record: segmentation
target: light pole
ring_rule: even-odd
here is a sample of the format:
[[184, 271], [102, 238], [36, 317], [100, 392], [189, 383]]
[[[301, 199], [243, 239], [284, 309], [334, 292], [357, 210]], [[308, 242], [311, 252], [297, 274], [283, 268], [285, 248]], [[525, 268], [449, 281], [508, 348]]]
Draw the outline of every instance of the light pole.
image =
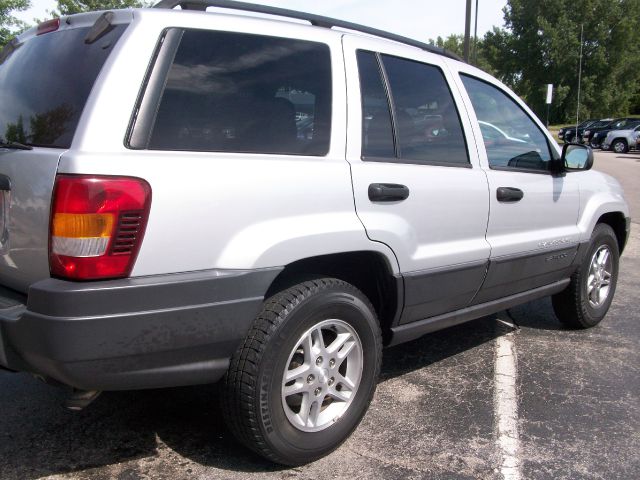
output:
[[465, 31], [464, 44], [464, 58], [465, 62], [469, 62], [470, 39], [471, 19], [471, 4], [472, 0], [467, 0], [466, 3]]
[[575, 139], [577, 140], [578, 133], [577, 128], [579, 124], [580, 99], [581, 87], [581, 74], [582, 66], [583, 44], [583, 28], [584, 24], [581, 24], [580, 46], [579, 55], [579, 64], [578, 81], [577, 102], [576, 125]]
[[473, 49], [474, 55], [474, 65], [477, 66], [478, 64], [478, 59], [477, 61], [478, 56], [477, 51], [477, 40], [478, 18], [478, 8], [479, 0], [476, 0], [475, 5], [475, 17], [474, 38], [474, 51]]

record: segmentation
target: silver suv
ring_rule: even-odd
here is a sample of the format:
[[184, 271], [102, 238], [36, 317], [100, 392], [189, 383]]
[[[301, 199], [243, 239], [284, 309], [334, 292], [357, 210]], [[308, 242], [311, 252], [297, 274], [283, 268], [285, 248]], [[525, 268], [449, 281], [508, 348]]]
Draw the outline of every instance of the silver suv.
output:
[[640, 125], [634, 125], [633, 128], [629, 128], [617, 130], [613, 130], [607, 133], [606, 137], [602, 143], [602, 150], [611, 150], [617, 153], [627, 153], [628, 151], [637, 149], [638, 141], [640, 138]]
[[[0, 285], [0, 366], [74, 387], [71, 406], [82, 407], [99, 391], [201, 384], [224, 380], [222, 407], [230, 428], [244, 444], [275, 462], [292, 465], [313, 461], [336, 448], [360, 422], [375, 391], [383, 348], [549, 294], [560, 320], [573, 327], [593, 327], [605, 316], [615, 293], [619, 259], [629, 232], [629, 211], [618, 182], [590, 168], [594, 159], [588, 147], [568, 144], [561, 150], [534, 114], [513, 92], [487, 74], [434, 47], [361, 26], [297, 12], [229, 1], [162, 1], [156, 8], [81, 14], [47, 22], [21, 35], [0, 53]], [[205, 11], [209, 5], [236, 8], [233, 15]], [[279, 19], [244, 14], [249, 9]]]

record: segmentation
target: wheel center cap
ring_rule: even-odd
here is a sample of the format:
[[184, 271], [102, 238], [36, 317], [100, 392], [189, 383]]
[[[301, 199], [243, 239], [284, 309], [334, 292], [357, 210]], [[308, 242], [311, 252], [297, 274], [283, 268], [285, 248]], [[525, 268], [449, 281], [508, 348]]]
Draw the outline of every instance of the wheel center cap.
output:
[[320, 384], [326, 384], [328, 381], [328, 370], [326, 369], [319, 369], [318, 374], [318, 380]]

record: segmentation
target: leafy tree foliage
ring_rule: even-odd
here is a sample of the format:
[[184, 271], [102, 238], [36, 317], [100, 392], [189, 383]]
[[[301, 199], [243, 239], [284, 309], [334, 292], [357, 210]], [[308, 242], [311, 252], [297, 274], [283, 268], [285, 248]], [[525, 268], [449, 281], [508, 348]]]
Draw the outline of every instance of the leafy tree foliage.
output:
[[0, 0], [0, 48], [7, 44], [11, 39], [14, 36], [26, 27], [24, 23], [13, 16], [12, 12], [27, 10], [30, 6], [30, 0]]
[[552, 123], [574, 121], [576, 116], [581, 24], [584, 30], [580, 103], [581, 118], [625, 115], [640, 108], [640, 72], [638, 68], [637, 47], [640, 43], [640, 0], [509, 0], [504, 10], [505, 29], [496, 28], [484, 36], [482, 48], [483, 56], [499, 77], [525, 99], [542, 118], [546, 111], [545, 100], [546, 84], [551, 83], [555, 86], [551, 117]]
[[113, 9], [118, 9], [131, 7], [135, 8], [149, 6], [150, 2], [135, 0], [57, 0], [58, 10], [51, 12], [54, 16], [68, 15], [91, 11]]
[[[495, 71], [492, 65], [487, 60], [486, 45], [482, 38], [478, 38], [476, 42], [472, 37], [471, 41], [470, 56], [470, 63], [478, 67], [487, 72], [495, 75]], [[448, 36], [444, 39], [439, 36], [435, 39], [429, 39], [428, 43], [437, 46], [455, 54], [462, 58], [464, 54], [464, 35], [458, 34], [459, 35], [453, 34]]]

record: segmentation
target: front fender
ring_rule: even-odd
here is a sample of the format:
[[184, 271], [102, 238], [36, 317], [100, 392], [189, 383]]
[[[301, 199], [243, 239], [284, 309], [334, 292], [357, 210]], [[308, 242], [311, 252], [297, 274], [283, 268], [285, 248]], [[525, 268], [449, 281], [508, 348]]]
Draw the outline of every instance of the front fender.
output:
[[625, 217], [629, 217], [629, 208], [624, 196], [622, 188], [618, 182], [612, 177], [601, 172], [595, 171], [583, 172], [578, 174], [582, 176], [579, 183], [580, 187], [581, 206], [578, 221], [578, 228], [580, 232], [580, 238], [582, 242], [589, 241], [592, 232], [600, 217], [608, 213], [620, 213]]

